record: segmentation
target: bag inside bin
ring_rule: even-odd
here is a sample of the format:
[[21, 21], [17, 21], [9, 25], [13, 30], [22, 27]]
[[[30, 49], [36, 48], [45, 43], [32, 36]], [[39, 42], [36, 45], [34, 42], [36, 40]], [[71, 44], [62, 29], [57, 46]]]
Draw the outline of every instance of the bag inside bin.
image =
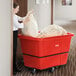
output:
[[46, 27], [42, 30], [41, 29], [39, 36], [38, 34], [38, 38], [43, 38], [56, 36], [67, 35], [67, 31], [65, 29], [58, 25], [52, 24], [54, 25], [50, 25]]
[[[25, 26], [24, 24], [24, 28], [22, 30], [23, 35], [28, 36], [39, 38], [43, 38], [56, 36], [67, 35], [67, 31], [65, 29], [58, 25], [52, 24], [54, 25], [49, 25], [44, 28], [40, 31], [40, 32], [39, 34], [38, 26], [37, 22], [33, 14], [30, 14], [29, 19], [31, 20], [27, 23], [26, 24]], [[28, 14], [30, 12], [29, 10]]]

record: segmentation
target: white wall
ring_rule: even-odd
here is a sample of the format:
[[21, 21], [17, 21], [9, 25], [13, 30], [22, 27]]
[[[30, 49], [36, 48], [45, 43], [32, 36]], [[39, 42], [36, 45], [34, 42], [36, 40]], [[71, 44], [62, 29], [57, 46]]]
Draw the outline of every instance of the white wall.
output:
[[[34, 13], [35, 17], [37, 20], [39, 26], [39, 30], [43, 29], [44, 27], [51, 24], [51, 2], [48, 3], [50, 4], [45, 3], [47, 4], [42, 4], [42, 1], [44, 0], [40, 0], [40, 4], [36, 4], [35, 1], [37, 0], [28, 0], [28, 10], [33, 9], [34, 9]], [[47, 0], [45, 0], [45, 1], [46, 1]], [[50, 0], [50, 1], [51, 1], [52, 0]]]
[[56, 8], [55, 1], [57, 0], [53, 0], [53, 24], [55, 20], [55, 8], [56, 10], [55, 6]]
[[12, 76], [10, 75], [11, 71], [11, 1], [13, 0], [0, 0], [0, 76]]
[[76, 0], [72, 0], [72, 6], [62, 6], [61, 3], [62, 0], [55, 0], [55, 19], [57, 19], [61, 20], [59, 19], [63, 20], [61, 19], [66, 20], [76, 20]]

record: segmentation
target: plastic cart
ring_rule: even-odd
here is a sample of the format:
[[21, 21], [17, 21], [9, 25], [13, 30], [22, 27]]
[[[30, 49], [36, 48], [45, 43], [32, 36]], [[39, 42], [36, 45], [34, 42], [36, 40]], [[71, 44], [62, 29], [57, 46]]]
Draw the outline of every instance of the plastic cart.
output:
[[32, 74], [33, 73], [35, 73], [36, 69], [42, 70], [44, 69], [51, 68], [52, 71], [54, 71], [54, 67], [66, 64], [67, 62], [68, 55], [70, 46], [71, 39], [74, 34], [68, 33], [66, 34], [68, 35], [59, 36], [44, 38], [35, 38], [21, 35], [20, 33], [18, 36], [19, 38], [21, 43], [22, 53], [23, 53], [24, 65], [28, 67], [33, 68]]

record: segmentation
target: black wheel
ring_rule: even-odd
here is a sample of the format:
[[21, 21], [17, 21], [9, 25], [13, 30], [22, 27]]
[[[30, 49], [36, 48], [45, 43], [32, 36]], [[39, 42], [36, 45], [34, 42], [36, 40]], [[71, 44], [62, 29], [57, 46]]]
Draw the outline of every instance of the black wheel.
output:
[[36, 70], [37, 69], [32, 69], [31, 73], [34, 74], [35, 74]]
[[30, 69], [26, 66], [24, 66], [24, 69], [27, 71]]
[[50, 72], [54, 72], [55, 68], [53, 67], [49, 69]]
[[58, 66], [54, 67], [57, 69], [60, 67]]
[[63, 65], [58, 66], [60, 67], [65, 67], [66, 65], [67, 64]]

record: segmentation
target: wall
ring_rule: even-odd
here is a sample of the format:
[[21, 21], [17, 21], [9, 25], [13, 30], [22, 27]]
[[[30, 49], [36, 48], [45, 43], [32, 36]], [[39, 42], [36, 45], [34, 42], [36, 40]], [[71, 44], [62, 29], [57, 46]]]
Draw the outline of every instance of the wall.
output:
[[61, 19], [66, 20], [76, 20], [76, 0], [72, 0], [72, 6], [62, 6], [61, 4], [61, 0], [55, 0], [55, 19], [57, 19], [61, 20], [59, 19], [63, 20]]
[[13, 0], [2, 0], [0, 3], [0, 76], [12, 76], [10, 75], [11, 73], [11, 9], [12, 11], [11, 6], [11, 1]]
[[[38, 25], [39, 26], [39, 30], [43, 29], [44, 27], [46, 27], [46, 26], [51, 24], [51, 2], [49, 2], [49, 4], [46, 3], [46, 4], [43, 4], [41, 3], [43, 1], [41, 0], [40, 4], [37, 4], [35, 3], [35, 0], [28, 0], [28, 10], [34, 9], [34, 15], [36, 19], [37, 19]], [[51, 0], [50, 1], [51, 1]]]

